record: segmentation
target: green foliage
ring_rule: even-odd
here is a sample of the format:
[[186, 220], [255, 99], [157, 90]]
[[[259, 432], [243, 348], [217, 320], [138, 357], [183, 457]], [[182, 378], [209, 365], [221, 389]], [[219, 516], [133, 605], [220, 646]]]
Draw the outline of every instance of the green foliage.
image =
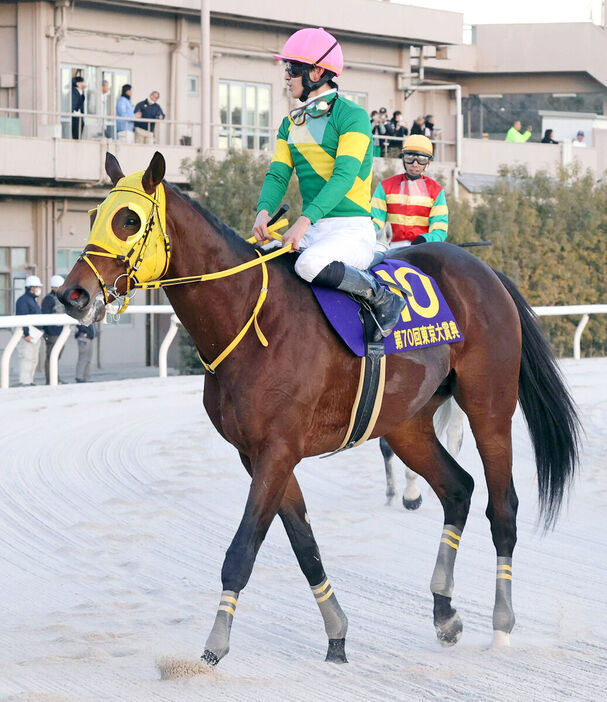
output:
[[[449, 240], [456, 244], [468, 240], [491, 240], [494, 246], [472, 250], [494, 268], [501, 270], [514, 280], [530, 304], [537, 306], [603, 303], [607, 297], [607, 278], [603, 272], [607, 253], [607, 183], [597, 182], [590, 171], [562, 170], [555, 179], [541, 172], [531, 177], [523, 166], [508, 170], [504, 168], [495, 186], [485, 192], [479, 204], [474, 208], [466, 201], [456, 202], [448, 198], [450, 215]], [[572, 355], [573, 332], [580, 316], [542, 318], [542, 325], [547, 332], [558, 355]], [[591, 316], [587, 333], [583, 337], [583, 351], [586, 356], [601, 356], [607, 354], [607, 320], [603, 315]]]

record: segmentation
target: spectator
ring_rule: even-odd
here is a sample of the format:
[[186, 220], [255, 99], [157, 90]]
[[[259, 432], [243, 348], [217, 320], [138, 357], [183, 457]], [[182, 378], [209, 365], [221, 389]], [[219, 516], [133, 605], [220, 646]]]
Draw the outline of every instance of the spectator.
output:
[[541, 143], [553, 144], [558, 144], [559, 142], [553, 139], [553, 130], [551, 129], [546, 129], [543, 137], [541, 141]]
[[[83, 77], [78, 75], [72, 79], [72, 91], [71, 102], [73, 115], [84, 114], [85, 94], [86, 84]], [[71, 125], [73, 139], [78, 139], [82, 138], [84, 123], [82, 116], [72, 116]]]
[[381, 108], [380, 111], [373, 111], [371, 114], [371, 131], [374, 136], [373, 143], [373, 157], [378, 157], [382, 155], [382, 148], [384, 140], [377, 137], [386, 135], [385, 112], [382, 117], [381, 109], [385, 110], [385, 108]]
[[[148, 98], [138, 103], [135, 108], [135, 112], [141, 113], [141, 118], [156, 119], [164, 119], [165, 115], [162, 109], [157, 102], [159, 95], [159, 91], [153, 91]], [[153, 144], [155, 139], [155, 132], [156, 122], [135, 122], [135, 143]]]
[[110, 85], [108, 80], [103, 80], [101, 85], [100, 106], [100, 113], [102, 117], [101, 132], [101, 136], [110, 139], [114, 139], [114, 127], [110, 119], [111, 114], [110, 93]]
[[424, 136], [432, 140], [434, 135], [434, 131], [435, 129], [433, 115], [426, 115], [424, 122]]
[[[140, 117], [141, 113], [136, 113], [131, 102], [132, 87], [129, 83], [122, 86], [121, 96], [117, 102], [116, 109], [116, 113], [118, 117], [128, 117], [126, 118]], [[134, 143], [134, 122], [132, 119], [126, 120], [117, 119], [116, 123], [117, 137], [119, 142], [128, 143]]]
[[425, 127], [425, 121], [423, 116], [419, 116], [415, 121], [412, 126], [410, 133], [412, 135], [424, 135]]
[[402, 152], [403, 144], [403, 140], [408, 134], [408, 130], [402, 120], [402, 115], [401, 111], [394, 111], [393, 115], [390, 121], [388, 122], [390, 135], [395, 137], [399, 137], [399, 139], [394, 139], [389, 141], [389, 155], [393, 158], [399, 158]]
[[513, 124], [508, 131], [506, 136], [505, 141], [510, 142], [522, 143], [528, 141], [531, 136], [532, 128], [531, 126], [528, 126], [525, 132], [521, 134], [521, 124], [520, 120], [515, 120]]
[[[19, 374], [20, 386], [35, 386], [34, 377], [38, 362], [40, 343], [43, 331], [33, 326], [24, 326], [23, 331], [23, 338], [20, 342], [19, 347], [20, 369]], [[42, 314], [36, 298], [41, 294], [42, 286], [39, 276], [31, 275], [25, 279], [25, 293], [16, 301], [16, 315]]]
[[583, 148], [587, 148], [587, 144], [584, 140], [585, 135], [583, 130], [579, 130], [576, 135], [576, 137], [572, 142], [572, 146], [574, 147]]
[[93, 352], [93, 346], [92, 341], [96, 335], [95, 325], [92, 324], [88, 326], [78, 325], [75, 335], [78, 346], [78, 357], [76, 371], [76, 383], [82, 383], [90, 381], [91, 373], [91, 363]]
[[[50, 291], [44, 298], [42, 302], [41, 309], [43, 314], [59, 314], [65, 312], [64, 306], [57, 298], [57, 290], [64, 284], [64, 278], [59, 275], [53, 275], [50, 280]], [[50, 385], [50, 356], [53, 348], [64, 326], [56, 325], [43, 326], [46, 349], [45, 360], [45, 368], [46, 384]], [[62, 348], [60, 355], [64, 352]]]

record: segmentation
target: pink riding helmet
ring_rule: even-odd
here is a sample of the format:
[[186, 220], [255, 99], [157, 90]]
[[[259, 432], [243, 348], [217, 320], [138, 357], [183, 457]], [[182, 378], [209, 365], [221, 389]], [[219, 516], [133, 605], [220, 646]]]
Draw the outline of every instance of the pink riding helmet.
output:
[[273, 56], [278, 59], [296, 61], [325, 68], [339, 76], [343, 70], [343, 56], [341, 47], [335, 38], [328, 32], [322, 28], [306, 28], [295, 32], [286, 42], [280, 54]]

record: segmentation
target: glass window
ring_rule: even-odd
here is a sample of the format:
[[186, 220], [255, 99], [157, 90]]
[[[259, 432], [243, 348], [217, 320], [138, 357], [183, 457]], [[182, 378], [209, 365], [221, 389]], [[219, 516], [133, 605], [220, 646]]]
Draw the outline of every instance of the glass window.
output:
[[362, 92], [346, 91], [340, 91], [341, 96], [354, 102], [362, 107], [366, 110], [367, 108], [367, 93]]
[[0, 273], [0, 314], [6, 315], [10, 313], [10, 273]]
[[219, 81], [219, 105], [221, 128], [218, 137], [218, 147], [225, 148], [269, 149], [270, 144], [270, 118], [271, 88], [267, 85], [229, 81]]
[[27, 248], [23, 247], [13, 247], [11, 250], [11, 269], [25, 269], [27, 258]]
[[10, 264], [9, 263], [9, 247], [0, 247], [0, 270], [4, 271], [9, 269]]
[[27, 248], [23, 247], [0, 247], [0, 314], [11, 314], [17, 299], [24, 291], [25, 268], [27, 260]]
[[187, 79], [188, 93], [189, 96], [198, 96], [198, 77], [189, 75]]
[[81, 253], [81, 249], [63, 248], [58, 248], [56, 252], [56, 264], [55, 269], [56, 273], [65, 276], [68, 274], [75, 264]]

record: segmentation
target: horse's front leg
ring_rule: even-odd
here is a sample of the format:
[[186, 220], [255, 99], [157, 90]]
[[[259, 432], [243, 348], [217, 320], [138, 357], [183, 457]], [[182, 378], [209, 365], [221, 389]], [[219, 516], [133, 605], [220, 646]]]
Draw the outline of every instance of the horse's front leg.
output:
[[226, 553], [222, 569], [222, 594], [215, 621], [206, 643], [202, 659], [214, 667], [228, 652], [230, 632], [239, 593], [246, 585], [250, 577], [256, 556], [271, 523], [276, 515], [294, 467], [299, 460], [285, 447], [269, 446], [251, 462], [252, 480], [243, 517], [236, 533]]

